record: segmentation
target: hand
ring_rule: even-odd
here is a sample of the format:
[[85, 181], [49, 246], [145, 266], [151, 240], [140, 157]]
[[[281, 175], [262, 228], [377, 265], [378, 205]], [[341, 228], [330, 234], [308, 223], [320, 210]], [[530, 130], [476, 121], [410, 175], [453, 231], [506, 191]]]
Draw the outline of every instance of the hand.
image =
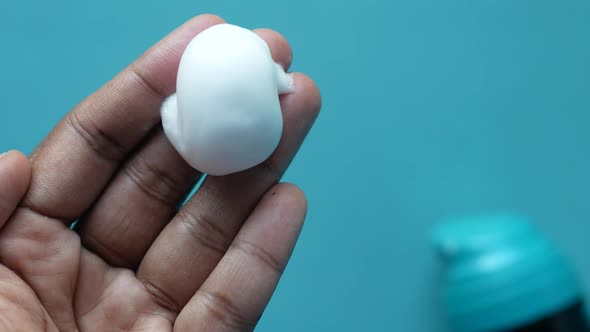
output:
[[[101, 89], [84, 101], [65, 117], [31, 155], [31, 172], [24, 156], [14, 152], [0, 159], [0, 276], [0, 331], [252, 331], [271, 296], [292, 252], [306, 213], [306, 200], [301, 191], [292, 185], [277, 183], [293, 158], [317, 116], [321, 103], [318, 90], [310, 78], [295, 73], [295, 93], [281, 97], [285, 128], [280, 145], [268, 161], [250, 170], [224, 177], [207, 177], [195, 196], [179, 209], [188, 192], [202, 176], [186, 164], [170, 145], [159, 124], [159, 110], [163, 99], [175, 91], [175, 78], [181, 54], [190, 40], [201, 31], [223, 21], [216, 16], [204, 15], [191, 20], [160, 42]], [[271, 30], [256, 30], [269, 46], [276, 62], [288, 67], [292, 57], [290, 47], [283, 37]], [[78, 219], [75, 231], [69, 228]]]

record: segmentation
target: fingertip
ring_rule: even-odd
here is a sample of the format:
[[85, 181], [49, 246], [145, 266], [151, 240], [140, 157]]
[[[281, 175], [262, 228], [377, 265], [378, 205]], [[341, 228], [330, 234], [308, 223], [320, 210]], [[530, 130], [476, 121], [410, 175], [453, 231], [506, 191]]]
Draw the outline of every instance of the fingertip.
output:
[[322, 98], [321, 93], [318, 86], [314, 80], [308, 76], [304, 74], [300, 73], [293, 73], [295, 90], [294, 94], [298, 96], [303, 104], [304, 104], [306, 109], [310, 110], [315, 116], [319, 115], [322, 107]]
[[6, 153], [7, 156], [12, 156], [10, 157], [15, 158], [21, 162], [25, 162], [28, 163], [28, 158], [21, 152], [17, 150], [11, 150]]
[[12, 150], [0, 156], [0, 176], [6, 177], [3, 181], [10, 181], [13, 189], [21, 188], [23, 192], [28, 187], [31, 175], [31, 167], [29, 159], [22, 153], [16, 150]]
[[285, 70], [288, 70], [292, 63], [293, 58], [293, 54], [292, 49], [288, 41], [283, 35], [276, 31], [270, 29], [264, 28], [259, 29], [255, 29], [254, 32], [261, 38], [265, 41], [269, 48], [274, 61], [281, 65]]
[[30, 182], [31, 172], [31, 168], [29, 160], [21, 153], [17, 151], [10, 151], [0, 157], [0, 227], [4, 223], [13, 212], [27, 191]]
[[309, 203], [305, 194], [299, 187], [291, 183], [279, 183], [270, 189], [267, 194], [267, 204], [262, 204], [268, 206], [272, 206], [283, 212], [287, 215], [286, 219], [291, 221], [288, 223], [303, 224], [307, 213]]
[[294, 91], [280, 96], [281, 108], [283, 115], [284, 126], [281, 141], [279, 145], [271, 157], [272, 163], [276, 168], [282, 172], [286, 169], [292, 160], [314, 124], [319, 114], [322, 104], [322, 100], [319, 89], [314, 81], [306, 75], [299, 73], [293, 73]]
[[306, 196], [302, 189], [298, 186], [294, 184], [286, 182], [284, 182], [276, 185], [271, 191], [273, 193], [282, 195], [290, 199], [300, 207], [306, 208], [308, 204]]
[[213, 14], [201, 14], [194, 16], [183, 24], [170, 35], [172, 36], [177, 34], [183, 36], [178, 40], [182, 40], [182, 44], [186, 47], [186, 46], [190, 40], [203, 31], [209, 28], [219, 24], [223, 24], [227, 22], [221, 17]]
[[226, 21], [221, 17], [217, 15], [209, 13], [204, 13], [206, 14], [201, 14], [196, 16], [192, 18], [189, 22], [195, 22], [201, 25], [208, 26], [212, 26], [214, 25], [226, 23]]

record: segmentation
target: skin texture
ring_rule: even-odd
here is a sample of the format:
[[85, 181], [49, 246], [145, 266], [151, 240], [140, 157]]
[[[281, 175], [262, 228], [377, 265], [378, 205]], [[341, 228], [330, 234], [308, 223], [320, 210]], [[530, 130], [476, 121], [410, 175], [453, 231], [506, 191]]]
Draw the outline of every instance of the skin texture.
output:
[[[30, 163], [21, 153], [11, 152], [0, 159], [0, 330], [15, 331], [252, 331], [264, 310], [288, 261], [302, 227], [307, 208], [305, 196], [295, 185], [279, 184], [279, 180], [298, 150], [319, 112], [321, 103], [318, 88], [303, 74], [294, 74], [296, 91], [281, 98], [285, 128], [278, 148], [267, 161], [253, 169], [223, 177], [207, 177], [198, 193], [185, 205], [177, 208], [201, 175], [186, 164], [168, 142], [160, 127], [159, 110], [164, 98], [175, 91], [175, 77], [181, 54], [190, 40], [201, 31], [224, 20], [213, 15], [202, 15], [191, 20], [160, 42], [65, 117], [30, 156]], [[291, 48], [282, 36], [270, 30], [256, 30], [258, 34], [268, 43], [275, 61], [288, 68], [292, 60]], [[68, 228], [76, 219], [80, 225], [73, 231]]]

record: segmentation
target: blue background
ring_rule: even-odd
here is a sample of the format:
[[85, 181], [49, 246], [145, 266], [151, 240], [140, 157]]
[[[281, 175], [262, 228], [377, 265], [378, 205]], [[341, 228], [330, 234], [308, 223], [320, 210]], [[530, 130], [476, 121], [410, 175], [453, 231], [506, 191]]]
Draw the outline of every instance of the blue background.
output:
[[302, 185], [311, 202], [309, 219], [291, 263], [268, 310], [260, 324], [259, 331], [401, 331], [427, 332], [443, 330], [435, 295], [436, 264], [428, 240], [430, 227], [442, 217], [485, 211], [514, 211], [531, 216], [571, 255], [587, 285], [590, 280], [589, 238], [590, 230], [590, 129], [590, 95], [590, 1], [500, 0], [463, 0], [263, 1], [135, 0], [69, 1], [21, 0], [0, 2], [0, 95], [1, 99], [0, 150], [17, 148], [29, 153], [65, 113], [175, 27], [195, 14], [212, 12], [245, 27], [273, 27], [288, 37], [295, 52], [294, 70], [305, 72], [315, 78], [324, 93], [324, 112], [285, 179]]

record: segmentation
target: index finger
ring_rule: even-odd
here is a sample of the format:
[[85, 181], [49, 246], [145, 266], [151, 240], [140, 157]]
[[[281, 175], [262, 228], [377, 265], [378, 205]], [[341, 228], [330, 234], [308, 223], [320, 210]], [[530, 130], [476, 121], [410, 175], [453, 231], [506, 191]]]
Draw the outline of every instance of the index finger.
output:
[[163, 99], [176, 90], [176, 75], [182, 53], [192, 38], [205, 29], [224, 22], [221, 18], [211, 15], [201, 15], [189, 21], [158, 43], [99, 90], [80, 104], [66, 116], [61, 121], [33, 153], [31, 157], [33, 170], [30, 188], [24, 200], [24, 206], [42, 215], [69, 222], [79, 217], [96, 199], [126, 156], [152, 129], [160, 120], [159, 112]]

